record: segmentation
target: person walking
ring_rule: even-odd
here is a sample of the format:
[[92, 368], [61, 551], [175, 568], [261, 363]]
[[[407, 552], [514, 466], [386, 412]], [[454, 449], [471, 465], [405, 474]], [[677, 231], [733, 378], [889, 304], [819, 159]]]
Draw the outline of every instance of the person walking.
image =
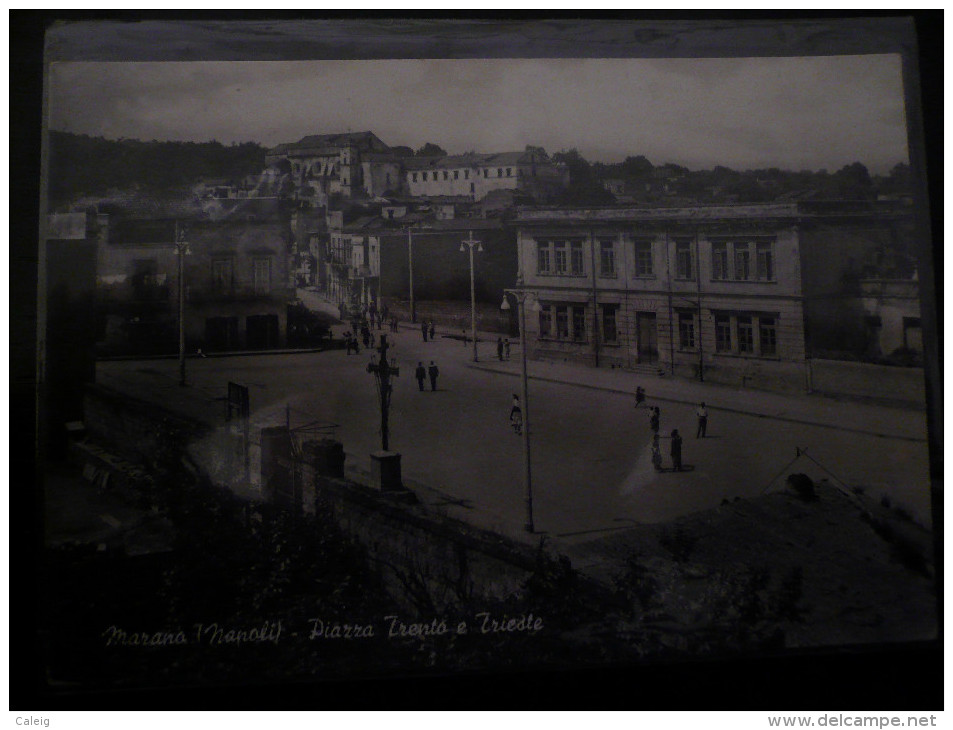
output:
[[428, 369], [428, 373], [431, 385], [431, 390], [432, 392], [436, 391], [437, 379], [439, 374], [439, 370], [434, 361], [431, 361], [430, 365]]
[[645, 390], [641, 386], [637, 386], [635, 394], [635, 400], [636, 402], [635, 407], [638, 408], [644, 403], [645, 399]]
[[424, 384], [427, 374], [422, 362], [418, 362], [418, 365], [415, 371], [415, 375], [418, 385], [420, 392], [424, 391]]
[[682, 467], [682, 438], [679, 434], [677, 429], [674, 429], [671, 433], [671, 454], [673, 465], [673, 469], [676, 471], [681, 471]]
[[429, 327], [429, 336], [431, 341], [434, 341], [435, 335], [435, 325], [433, 321], [431, 321]]
[[701, 402], [700, 406], [696, 411], [698, 422], [696, 438], [704, 438], [706, 435], [708, 416], [708, 412], [705, 403]]
[[660, 447], [660, 438], [657, 432], [653, 436], [651, 448], [651, 458], [654, 469], [659, 472], [663, 471], [662, 463], [662, 459]]
[[660, 427], [660, 410], [657, 406], [652, 409], [650, 407], [650, 427], [652, 431], [656, 434], [658, 434]]
[[497, 349], [498, 359], [503, 362], [504, 356], [504, 346], [502, 338], [498, 337], [497, 344]]
[[507, 337], [504, 341], [504, 355], [506, 361], [510, 360], [510, 342]]
[[426, 322], [422, 322], [421, 325], [421, 330], [424, 343], [425, 342], [427, 342], [428, 327]]
[[515, 394], [513, 394], [513, 400], [509, 418], [512, 426], [516, 434], [521, 434], [522, 430], [522, 414], [519, 397]]

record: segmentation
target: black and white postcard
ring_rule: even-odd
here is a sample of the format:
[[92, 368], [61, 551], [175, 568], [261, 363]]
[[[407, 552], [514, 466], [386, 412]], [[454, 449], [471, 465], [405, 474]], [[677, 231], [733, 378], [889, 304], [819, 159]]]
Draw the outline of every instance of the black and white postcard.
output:
[[[940, 439], [936, 296], [914, 22], [902, 17], [716, 21], [690, 17], [655, 20], [403, 18], [66, 20], [46, 30], [36, 321], [37, 436], [43, 528], [38, 561], [37, 649], [43, 697], [51, 701], [132, 693], [306, 684], [333, 698], [333, 684], [506, 680], [509, 687], [566, 672], [648, 677], [685, 668], [718, 681], [719, 667], [806, 657], [858, 666], [879, 652], [934, 650], [939, 630], [940, 471], [929, 444]], [[672, 684], [669, 692], [636, 693], [632, 709], [752, 708], [764, 703], [744, 691], [701, 700]], [[812, 704], [803, 684], [786, 705]], [[475, 695], [458, 696], [460, 705], [493, 706]]]

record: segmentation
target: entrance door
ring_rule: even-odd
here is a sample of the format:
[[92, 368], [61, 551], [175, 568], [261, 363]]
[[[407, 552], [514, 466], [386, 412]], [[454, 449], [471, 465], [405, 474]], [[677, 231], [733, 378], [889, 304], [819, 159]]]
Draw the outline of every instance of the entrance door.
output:
[[653, 312], [637, 312], [636, 323], [639, 360], [640, 363], [654, 363], [658, 361], [657, 329], [656, 322], [656, 314]]
[[249, 349], [266, 349], [278, 347], [278, 336], [279, 324], [277, 315], [253, 315], [246, 318], [246, 333], [247, 345]]
[[210, 351], [226, 351], [238, 348], [238, 317], [212, 317], [206, 319], [205, 346]]

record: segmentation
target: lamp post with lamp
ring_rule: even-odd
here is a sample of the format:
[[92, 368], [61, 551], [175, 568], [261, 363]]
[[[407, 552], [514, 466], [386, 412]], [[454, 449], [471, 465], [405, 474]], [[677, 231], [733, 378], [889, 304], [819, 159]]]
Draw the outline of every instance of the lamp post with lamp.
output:
[[528, 341], [526, 327], [525, 306], [528, 298], [533, 298], [532, 311], [539, 313], [542, 309], [537, 298], [530, 292], [523, 290], [522, 285], [522, 278], [518, 277], [517, 282], [518, 288], [504, 290], [504, 296], [500, 308], [504, 311], [508, 311], [511, 307], [507, 296], [513, 296], [518, 303], [519, 325], [521, 344], [521, 385], [522, 415], [523, 419], [522, 430], [524, 453], [524, 476], [526, 495], [526, 521], [524, 527], [526, 531], [531, 533], [535, 531], [533, 512], [531, 457], [530, 436], [530, 420], [528, 390], [527, 355]]
[[473, 340], [473, 361], [478, 362], [475, 304], [475, 283], [473, 246], [476, 245], [478, 252], [483, 252], [482, 244], [480, 241], [473, 239], [472, 231], [468, 231], [468, 238], [462, 241], [460, 247], [462, 253], [465, 249], [465, 244], [469, 249], [470, 279], [471, 301], [471, 328]]

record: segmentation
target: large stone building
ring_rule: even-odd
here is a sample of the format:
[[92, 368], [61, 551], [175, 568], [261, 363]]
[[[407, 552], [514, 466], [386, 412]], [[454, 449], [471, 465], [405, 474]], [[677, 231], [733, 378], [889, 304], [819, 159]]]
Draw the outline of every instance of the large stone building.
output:
[[412, 158], [404, 161], [406, 171], [404, 177], [405, 188], [410, 196], [467, 196], [473, 200], [481, 200], [488, 194], [497, 190], [517, 190], [531, 195], [539, 202], [546, 202], [569, 184], [569, 173], [565, 166], [552, 163], [542, 151], [528, 150], [523, 152], [511, 152], [488, 154], [473, 153], [439, 157]]
[[375, 197], [400, 186], [398, 159], [389, 155], [389, 147], [370, 131], [364, 132], [315, 135], [306, 136], [297, 142], [281, 144], [269, 151], [265, 161], [271, 166], [285, 160], [290, 167], [289, 171], [297, 199], [315, 206], [325, 206], [334, 195], [346, 199], [368, 196]]
[[[909, 212], [861, 206], [814, 206], [790, 203], [709, 207], [646, 209], [623, 207], [590, 209], [540, 208], [521, 210], [516, 219], [518, 255], [523, 287], [531, 292], [532, 310], [539, 310], [527, 323], [529, 349], [533, 356], [638, 368], [748, 386], [796, 390], [808, 387], [806, 361], [813, 349], [849, 331], [857, 336], [856, 347], [866, 348], [863, 292], [851, 283], [851, 266], [859, 272], [863, 261], [874, 261], [908, 224]], [[908, 346], [916, 336], [911, 332], [906, 337]]]

